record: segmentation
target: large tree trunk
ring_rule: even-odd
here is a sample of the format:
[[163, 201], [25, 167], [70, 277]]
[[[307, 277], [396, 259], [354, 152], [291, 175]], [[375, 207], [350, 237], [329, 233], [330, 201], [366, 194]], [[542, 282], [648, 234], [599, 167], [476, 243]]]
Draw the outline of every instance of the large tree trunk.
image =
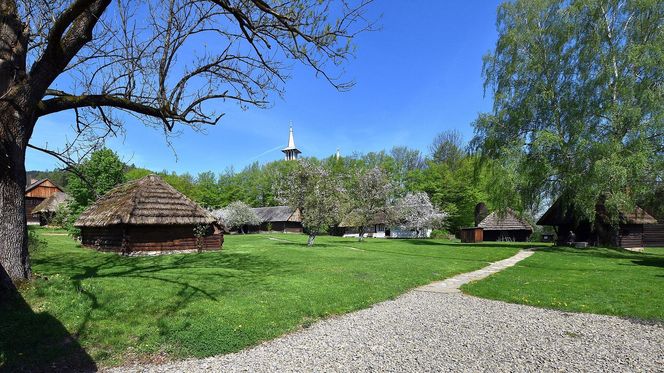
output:
[[25, 207], [25, 151], [36, 120], [36, 106], [41, 96], [32, 89], [26, 71], [26, 62], [28, 35], [27, 30], [21, 21], [14, 1], [0, 0], [0, 179], [0, 267], [0, 287], [29, 278], [31, 273], [28, 255]]
[[15, 110], [8, 105], [0, 104], [0, 210], [2, 217], [0, 224], [0, 264], [5, 270], [0, 272], [0, 284], [7, 285], [9, 281], [27, 280], [31, 274], [28, 256], [25, 204], [25, 188], [26, 184], [25, 165], [25, 152], [27, 141], [24, 131], [26, 125], [14, 117]]

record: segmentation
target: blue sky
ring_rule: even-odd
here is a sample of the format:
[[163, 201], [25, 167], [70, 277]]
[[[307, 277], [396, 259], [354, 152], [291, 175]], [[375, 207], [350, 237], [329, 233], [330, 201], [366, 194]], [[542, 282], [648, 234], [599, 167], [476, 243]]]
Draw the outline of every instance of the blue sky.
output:
[[[497, 37], [495, 22], [498, 1], [406, 1], [378, 0], [370, 7], [370, 16], [380, 17], [381, 30], [360, 35], [356, 41], [357, 48], [356, 57], [347, 62], [346, 77], [357, 82], [350, 92], [340, 92], [305, 67], [295, 66], [291, 72], [292, 79], [286, 82], [284, 99], [276, 97], [271, 108], [242, 110], [233, 103], [221, 103], [218, 110], [227, 112], [218, 125], [199, 133], [181, 126], [182, 134], [172, 140], [176, 155], [167, 145], [161, 131], [143, 127], [139, 121], [128, 121], [126, 137], [108, 140], [107, 145], [119, 153], [124, 161], [157, 171], [164, 170], [195, 174], [204, 171], [222, 172], [230, 166], [238, 170], [255, 161], [266, 162], [283, 158], [278, 148], [286, 146], [289, 121], [293, 123], [296, 143], [306, 156], [327, 157], [340, 148], [342, 154], [377, 151], [402, 144], [427, 152], [427, 147], [438, 132], [448, 129], [458, 129], [468, 141], [472, 136], [472, 123], [478, 113], [491, 110], [491, 97], [484, 94], [481, 72], [482, 56], [493, 48]], [[56, 145], [62, 142], [73, 119], [72, 113], [62, 113], [40, 119], [31, 142], [37, 145]], [[26, 166], [28, 170], [44, 170], [60, 166], [58, 160], [30, 149], [27, 155]]]

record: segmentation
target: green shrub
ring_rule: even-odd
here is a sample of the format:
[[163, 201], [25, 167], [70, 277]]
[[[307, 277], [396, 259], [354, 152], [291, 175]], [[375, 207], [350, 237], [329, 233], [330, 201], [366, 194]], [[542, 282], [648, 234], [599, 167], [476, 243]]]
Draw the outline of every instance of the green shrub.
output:
[[28, 249], [31, 254], [46, 248], [47, 244], [46, 240], [42, 239], [37, 233], [34, 229], [28, 228]]
[[450, 233], [446, 230], [442, 229], [444, 230], [437, 229], [439, 230], [433, 230], [431, 234], [431, 238], [436, 239], [449, 239], [450, 237]]

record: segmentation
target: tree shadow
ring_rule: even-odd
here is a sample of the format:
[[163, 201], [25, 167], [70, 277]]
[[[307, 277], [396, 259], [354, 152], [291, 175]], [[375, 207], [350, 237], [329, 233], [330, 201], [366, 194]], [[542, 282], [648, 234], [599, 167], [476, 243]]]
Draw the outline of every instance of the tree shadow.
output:
[[[47, 312], [34, 312], [16, 289], [12, 287], [8, 289], [0, 289], [0, 342], [0, 372], [47, 372], [68, 371], [91, 372], [97, 371], [97, 366], [94, 361], [80, 345], [76, 335], [70, 334], [61, 322]], [[0, 271], [4, 271], [0, 265]]]
[[[644, 259], [632, 260], [632, 263], [637, 265], [664, 268], [664, 258], [648, 258]], [[659, 275], [659, 277], [664, 277], [664, 275]]]

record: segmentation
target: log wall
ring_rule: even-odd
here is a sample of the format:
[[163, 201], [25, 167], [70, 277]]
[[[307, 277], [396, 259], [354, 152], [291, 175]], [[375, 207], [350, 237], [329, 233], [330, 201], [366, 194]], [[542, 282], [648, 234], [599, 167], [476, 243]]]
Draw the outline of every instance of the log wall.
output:
[[[103, 251], [134, 252], [175, 251], [186, 250], [199, 250], [198, 240], [194, 235], [194, 225], [165, 225], [131, 226], [114, 225], [105, 227], [81, 227], [81, 234], [82, 245]], [[206, 236], [201, 238], [202, 250], [220, 250], [223, 244], [223, 233], [210, 226]]]
[[644, 245], [646, 247], [664, 247], [664, 224], [646, 224], [643, 231]]

